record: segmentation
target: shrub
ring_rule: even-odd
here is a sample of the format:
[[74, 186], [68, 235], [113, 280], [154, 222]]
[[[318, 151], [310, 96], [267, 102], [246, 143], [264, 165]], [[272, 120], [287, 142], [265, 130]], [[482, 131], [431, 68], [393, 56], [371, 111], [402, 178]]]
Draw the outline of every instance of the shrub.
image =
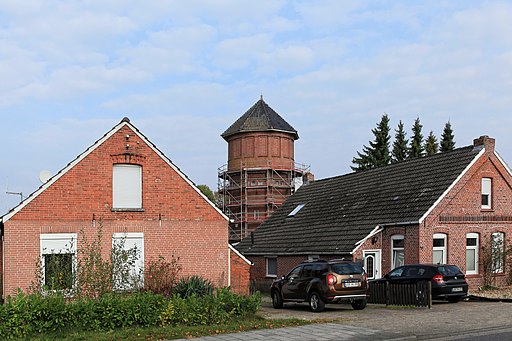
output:
[[146, 273], [145, 277], [144, 290], [150, 291], [156, 294], [160, 294], [170, 298], [177, 283], [178, 275], [182, 267], [178, 264], [179, 258], [172, 257], [168, 262], [162, 255], [156, 260], [149, 260], [146, 269]]
[[185, 297], [174, 295], [169, 298], [149, 292], [142, 292], [130, 294], [111, 293], [105, 294], [97, 298], [81, 298], [67, 303], [63, 295], [58, 293], [47, 296], [35, 293], [31, 294], [18, 293], [15, 297], [9, 297], [5, 303], [0, 306], [0, 338], [27, 338], [31, 335], [52, 332], [61, 332], [65, 330], [83, 331], [88, 330], [110, 330], [130, 326], [138, 326], [143, 327], [161, 325], [199, 325], [220, 324], [232, 319], [254, 313], [260, 306], [261, 298], [259, 293], [248, 297], [236, 295], [228, 289], [222, 288], [215, 293], [204, 296], [192, 295]]
[[175, 288], [175, 293], [179, 296], [186, 298], [193, 295], [203, 297], [207, 295], [211, 295], [213, 293], [214, 287], [211, 281], [202, 277], [197, 275], [195, 275], [185, 278], [181, 278], [178, 282]]

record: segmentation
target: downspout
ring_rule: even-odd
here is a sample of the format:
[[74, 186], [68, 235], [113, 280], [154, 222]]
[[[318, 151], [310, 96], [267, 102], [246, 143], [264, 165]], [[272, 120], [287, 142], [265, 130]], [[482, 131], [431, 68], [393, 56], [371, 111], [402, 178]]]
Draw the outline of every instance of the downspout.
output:
[[229, 242], [228, 244], [228, 283], [227, 283], [229, 288], [231, 284], [231, 252], [231, 251], [229, 247]]
[[4, 242], [4, 225], [3, 221], [0, 220], [0, 240], [1, 244], [2, 260], [2, 267], [1, 271], [2, 281], [2, 289], [1, 293], [0, 298], [3, 302], [4, 298], [5, 284], [5, 261]]

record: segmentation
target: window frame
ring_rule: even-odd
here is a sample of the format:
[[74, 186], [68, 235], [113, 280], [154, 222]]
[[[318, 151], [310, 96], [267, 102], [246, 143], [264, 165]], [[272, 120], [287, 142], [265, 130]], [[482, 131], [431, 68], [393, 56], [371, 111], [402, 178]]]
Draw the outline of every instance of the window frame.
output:
[[[478, 233], [466, 233], [466, 274], [471, 275], [475, 275], [479, 273], [479, 248], [479, 237], [480, 237]], [[474, 265], [474, 270], [468, 270], [468, 251], [473, 249], [475, 253], [473, 267]], [[468, 246], [467, 243], [468, 239], [476, 239], [476, 245], [474, 245]]]
[[[123, 250], [127, 249], [126, 241], [135, 240], [135, 243], [140, 242], [139, 257], [133, 267], [134, 272], [138, 271], [141, 276], [141, 282], [139, 283], [140, 287], [144, 287], [144, 266], [145, 262], [144, 253], [144, 232], [117, 232], [112, 234], [112, 249], [118, 240], [124, 239], [125, 242]], [[123, 291], [134, 289], [128, 285], [120, 284], [115, 283], [117, 279], [113, 278], [113, 284], [114, 290]], [[129, 249], [133, 247], [127, 248]], [[137, 244], [134, 245], [137, 246]]]
[[[277, 278], [277, 272], [278, 274], [277, 265], [277, 257], [265, 257], [266, 273], [266, 277], [271, 278]], [[270, 274], [269, 271], [269, 260], [271, 260], [275, 261], [275, 274]]]
[[[112, 165], [112, 210], [117, 211], [139, 211], [143, 210], [143, 172], [142, 165], [136, 164], [117, 163]], [[127, 189], [123, 187], [122, 181], [120, 178], [120, 169], [137, 169], [138, 174], [136, 174], [137, 180], [133, 188]], [[126, 199], [125, 195], [129, 195], [130, 199]], [[135, 204], [131, 204], [132, 201]]]
[[[505, 258], [504, 260], [506, 245], [505, 233], [500, 231], [496, 231], [496, 232], [491, 233], [491, 239], [492, 261], [492, 269], [493, 273], [504, 273], [505, 265]], [[495, 254], [495, 236], [501, 236], [501, 239], [500, 254], [498, 255]]]
[[[433, 236], [433, 242], [435, 238], [436, 239], [442, 239], [443, 241], [443, 246], [434, 246], [433, 244], [432, 251], [432, 261], [434, 264], [438, 264], [442, 265], [447, 264], [447, 241], [448, 237], [446, 233], [435, 233]], [[434, 251], [442, 251], [442, 263], [435, 263], [434, 256]]]
[[[402, 234], [396, 234], [391, 236], [391, 270], [405, 265], [405, 236]], [[397, 253], [402, 250], [403, 259], [403, 263], [397, 265], [395, 261], [395, 250]], [[394, 241], [396, 240], [403, 240], [404, 242], [404, 246], [402, 247], [395, 247], [394, 245]]]
[[[72, 293], [76, 288], [76, 277], [75, 279], [77, 268], [77, 233], [40, 233], [40, 250], [41, 272], [41, 284], [43, 289], [46, 285], [46, 276], [45, 261], [46, 263], [45, 255], [58, 254], [72, 254], [72, 287], [59, 290], [59, 291]], [[58, 290], [50, 290], [54, 292]], [[52, 252], [47, 252], [48, 250]], [[71, 252], [64, 252], [69, 251]]]
[[[492, 209], [492, 193], [493, 183], [492, 178], [486, 177], [482, 177], [481, 182], [481, 208], [484, 209]], [[484, 204], [484, 198], [485, 196], [487, 200], [487, 204]]]

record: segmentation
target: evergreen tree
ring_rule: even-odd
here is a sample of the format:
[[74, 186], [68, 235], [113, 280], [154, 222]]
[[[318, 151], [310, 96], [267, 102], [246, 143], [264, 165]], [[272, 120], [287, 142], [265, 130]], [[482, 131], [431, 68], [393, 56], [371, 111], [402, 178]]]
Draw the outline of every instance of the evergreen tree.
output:
[[455, 145], [454, 137], [453, 132], [450, 121], [448, 121], [445, 125], [441, 138], [440, 147], [440, 151], [443, 152], [451, 151], [454, 149]]
[[381, 119], [376, 128], [371, 130], [375, 137], [375, 140], [369, 142], [370, 146], [368, 147], [365, 145], [362, 152], [357, 152], [358, 156], [353, 158], [352, 163], [356, 166], [350, 168], [357, 171], [389, 164], [391, 158], [389, 148], [390, 142], [390, 138], [389, 134], [390, 130], [389, 125], [389, 118], [387, 114], [384, 114]]
[[436, 154], [439, 150], [439, 147], [436, 136], [434, 135], [433, 131], [430, 131], [425, 143], [425, 147], [426, 155], [429, 156]]
[[412, 128], [412, 136], [409, 151], [408, 159], [411, 159], [420, 157], [424, 155], [422, 128], [423, 126], [421, 125], [419, 117], [415, 120], [413, 127]]
[[393, 143], [392, 157], [391, 162], [397, 162], [405, 160], [407, 157], [407, 153], [408, 149], [407, 146], [408, 140], [406, 139], [406, 135], [403, 123], [400, 119], [397, 129], [395, 129], [395, 139]]

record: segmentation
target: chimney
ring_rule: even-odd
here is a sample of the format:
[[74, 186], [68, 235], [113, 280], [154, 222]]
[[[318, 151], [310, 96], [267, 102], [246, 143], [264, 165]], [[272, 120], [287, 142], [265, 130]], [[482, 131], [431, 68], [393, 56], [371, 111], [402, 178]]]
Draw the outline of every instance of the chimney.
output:
[[306, 185], [310, 183], [314, 182], [314, 174], [310, 172], [308, 172], [303, 175], [303, 185]]
[[490, 137], [486, 135], [483, 135], [478, 138], [474, 139], [473, 143], [474, 147], [476, 147], [483, 146], [486, 150], [487, 153], [492, 153], [494, 152], [495, 144], [495, 139]]

